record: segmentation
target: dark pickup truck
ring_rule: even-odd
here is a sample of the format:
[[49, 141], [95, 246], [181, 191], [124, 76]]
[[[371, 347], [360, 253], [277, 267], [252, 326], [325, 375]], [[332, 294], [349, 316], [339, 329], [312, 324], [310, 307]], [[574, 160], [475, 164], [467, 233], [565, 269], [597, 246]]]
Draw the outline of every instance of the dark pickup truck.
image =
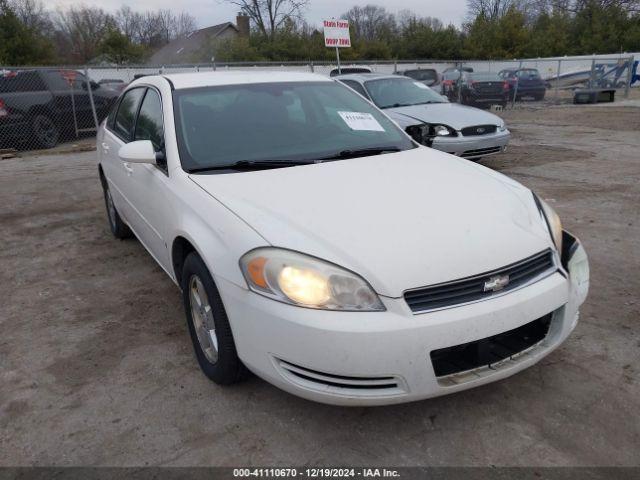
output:
[[94, 101], [98, 121], [104, 119], [118, 96], [118, 92], [102, 87], [96, 83], [88, 80], [83, 74], [72, 70], [59, 70], [38, 69], [34, 70], [0, 71], [0, 144], [9, 146], [18, 145], [41, 148], [52, 148], [66, 135], [85, 129], [96, 128], [89, 96], [90, 88]]

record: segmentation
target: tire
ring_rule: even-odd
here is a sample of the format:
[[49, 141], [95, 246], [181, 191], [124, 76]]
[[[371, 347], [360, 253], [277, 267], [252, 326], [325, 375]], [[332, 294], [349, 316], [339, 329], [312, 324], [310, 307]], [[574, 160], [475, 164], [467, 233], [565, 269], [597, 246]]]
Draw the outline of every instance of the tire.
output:
[[204, 374], [215, 383], [222, 385], [231, 385], [245, 380], [248, 375], [248, 371], [239, 358], [237, 352], [228, 318], [218, 291], [212, 278], [205, 264], [198, 254], [190, 253], [185, 261], [182, 274], [182, 287], [184, 307], [190, 334], [197, 360]]
[[117, 210], [113, 201], [110, 190], [106, 181], [106, 179], [102, 178], [102, 183], [106, 209], [107, 213], [107, 216], [111, 232], [117, 238], [122, 240], [124, 239], [131, 238], [133, 235], [128, 226], [124, 223]]
[[60, 131], [58, 127], [52, 119], [47, 114], [37, 113], [31, 118], [31, 128], [36, 145], [41, 148], [49, 149], [55, 147], [58, 143], [60, 135]]

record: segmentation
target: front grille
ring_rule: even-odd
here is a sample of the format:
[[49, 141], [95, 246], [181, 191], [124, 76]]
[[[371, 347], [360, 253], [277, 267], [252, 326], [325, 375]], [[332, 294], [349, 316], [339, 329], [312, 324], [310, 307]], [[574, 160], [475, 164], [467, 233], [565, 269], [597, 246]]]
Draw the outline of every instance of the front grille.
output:
[[[484, 299], [496, 294], [513, 290], [532, 281], [557, 270], [551, 250], [547, 250], [516, 263], [493, 271], [451, 282], [408, 291], [404, 295], [406, 302], [414, 313], [452, 306]], [[491, 281], [495, 283], [497, 278], [498, 283], [494, 286], [490, 285]], [[500, 288], [500, 283], [504, 283], [506, 278], [506, 284]]]
[[430, 355], [434, 370], [437, 377], [442, 377], [496, 364], [514, 356], [532, 347], [542, 341], [547, 335], [553, 314], [552, 313], [515, 329], [476, 341], [432, 351]]
[[472, 136], [485, 135], [495, 133], [497, 129], [497, 125], [478, 125], [476, 126], [466, 127], [461, 130], [462, 136]]
[[493, 154], [501, 152], [502, 147], [496, 146], [497, 147], [492, 147], [470, 150], [465, 151], [460, 155], [463, 157], [468, 157], [481, 156]]
[[352, 393], [357, 395], [386, 394], [403, 393], [404, 391], [398, 379], [392, 376], [370, 377], [355, 377], [339, 375], [321, 372], [303, 367], [278, 359], [277, 362], [288, 379], [304, 386], [318, 389], [324, 391], [328, 389], [335, 392]]

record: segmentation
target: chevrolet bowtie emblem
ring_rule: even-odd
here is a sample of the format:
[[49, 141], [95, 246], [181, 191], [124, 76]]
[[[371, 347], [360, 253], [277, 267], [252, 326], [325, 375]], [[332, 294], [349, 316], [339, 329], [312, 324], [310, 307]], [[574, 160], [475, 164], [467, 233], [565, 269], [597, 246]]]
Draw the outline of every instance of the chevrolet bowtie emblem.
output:
[[488, 292], [490, 291], [495, 292], [499, 291], [503, 289], [508, 285], [510, 280], [508, 275], [497, 275], [499, 276], [494, 276], [485, 281], [484, 286], [484, 292]]

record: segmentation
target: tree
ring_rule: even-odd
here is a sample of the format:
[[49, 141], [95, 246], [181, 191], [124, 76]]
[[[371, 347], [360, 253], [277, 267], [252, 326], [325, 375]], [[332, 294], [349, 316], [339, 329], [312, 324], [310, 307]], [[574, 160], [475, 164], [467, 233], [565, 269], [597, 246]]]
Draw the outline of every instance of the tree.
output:
[[17, 15], [5, 0], [0, 0], [0, 64], [13, 66], [45, 64], [50, 63], [54, 58], [52, 46], [50, 42], [36, 31], [32, 30], [22, 23]]
[[249, 17], [261, 35], [272, 40], [275, 38], [277, 32], [288, 19], [301, 19], [303, 10], [308, 4], [310, 0], [224, 0], [230, 4], [235, 5], [240, 8], [241, 12]]
[[372, 5], [367, 5], [363, 7], [355, 6], [341, 16], [349, 21], [355, 40], [362, 40], [370, 42], [384, 40], [388, 40], [397, 32], [395, 16], [391, 13], [387, 12], [385, 8]]
[[144, 53], [143, 46], [133, 44], [126, 35], [116, 28], [110, 28], [101, 41], [98, 51], [108, 57], [113, 62], [120, 65], [139, 61], [142, 57]]
[[88, 7], [71, 7], [64, 11], [60, 11], [58, 17], [58, 26], [72, 47], [72, 59], [80, 63], [86, 63], [97, 55], [99, 46], [107, 32], [111, 29], [116, 27], [116, 23], [115, 18], [100, 8]]

